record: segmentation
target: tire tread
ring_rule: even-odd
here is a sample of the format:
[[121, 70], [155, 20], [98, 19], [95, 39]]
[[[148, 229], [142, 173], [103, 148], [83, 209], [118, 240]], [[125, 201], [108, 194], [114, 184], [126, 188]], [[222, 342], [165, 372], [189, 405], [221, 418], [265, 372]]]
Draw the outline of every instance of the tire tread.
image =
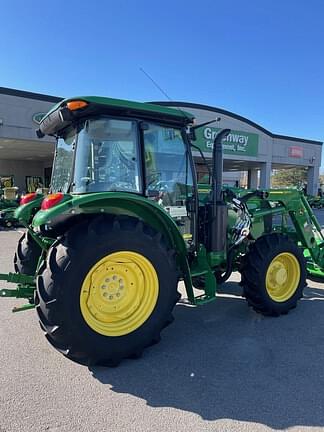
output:
[[[265, 234], [253, 243], [245, 257], [243, 262], [243, 266], [241, 270], [242, 274], [242, 283], [245, 297], [249, 305], [257, 312], [267, 316], [278, 316], [282, 314], [286, 314], [297, 305], [297, 301], [302, 297], [303, 290], [306, 285], [306, 264], [301, 250], [285, 235], [277, 233]], [[297, 289], [293, 296], [285, 302], [280, 303], [272, 300], [269, 296], [265, 295], [265, 274], [267, 270], [267, 262], [272, 260], [275, 255], [286, 249], [294, 254], [298, 260], [300, 264], [301, 275], [299, 284]], [[273, 257], [271, 254], [277, 251]]]
[[[87, 242], [93, 243], [100, 241], [101, 233], [109, 231], [115, 233], [121, 231], [134, 231], [139, 235], [143, 236], [147, 242], [151, 243], [153, 248], [158, 248], [165, 251], [165, 256], [168, 261], [171, 276], [178, 278], [178, 271], [176, 266], [175, 251], [171, 249], [167, 251], [164, 237], [153, 230], [142, 222], [132, 217], [115, 217], [113, 220], [100, 216], [88, 223], [86, 231], [83, 223], [74, 227], [59, 240], [54, 243], [49, 251], [44, 270], [38, 274], [37, 282], [36, 309], [41, 326], [47, 339], [54, 348], [73, 361], [86, 365], [92, 365], [99, 364], [107, 366], [117, 366], [122, 359], [118, 354], [105, 359], [98, 356], [90, 356], [85, 352], [81, 352], [77, 346], [73, 346], [70, 335], [64, 328], [64, 320], [59, 312], [61, 308], [60, 301], [60, 290], [64, 289], [64, 272], [74, 259], [78, 243], [87, 235]], [[170, 298], [170, 314], [166, 316], [158, 331], [124, 358], [138, 358], [144, 349], [156, 343], [160, 338], [160, 332], [174, 320], [172, 310], [181, 296], [176, 288], [174, 294]], [[92, 238], [91, 242], [88, 237]]]

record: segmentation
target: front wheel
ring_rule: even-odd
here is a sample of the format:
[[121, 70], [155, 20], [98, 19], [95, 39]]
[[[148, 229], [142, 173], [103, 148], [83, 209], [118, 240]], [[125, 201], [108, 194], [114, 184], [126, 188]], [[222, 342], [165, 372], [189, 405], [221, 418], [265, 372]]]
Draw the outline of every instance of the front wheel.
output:
[[288, 237], [281, 234], [273, 233], [260, 237], [251, 247], [244, 260], [242, 270], [242, 283], [245, 296], [248, 302], [256, 311], [268, 316], [277, 316], [288, 313], [288, 311], [296, 306], [297, 302], [302, 296], [304, 287], [306, 286], [306, 266], [302, 251]]
[[82, 364], [91, 365], [98, 364], [112, 366], [117, 365], [123, 358], [136, 357], [142, 353], [143, 349], [159, 340], [161, 330], [172, 321], [172, 310], [179, 297], [177, 290], [178, 275], [175, 263], [174, 251], [168, 248], [162, 236], [146, 225], [134, 218], [114, 218], [98, 217], [90, 223], [84, 223], [72, 229], [51, 247], [46, 262], [46, 267], [37, 280], [36, 307], [42, 327], [50, 343], [68, 358]]

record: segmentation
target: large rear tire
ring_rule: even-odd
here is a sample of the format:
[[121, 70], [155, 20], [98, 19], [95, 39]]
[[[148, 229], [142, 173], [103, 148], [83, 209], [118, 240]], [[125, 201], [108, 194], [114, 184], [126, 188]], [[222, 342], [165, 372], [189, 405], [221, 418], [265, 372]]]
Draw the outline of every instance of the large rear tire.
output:
[[16, 272], [28, 275], [35, 275], [38, 262], [39, 258], [41, 254], [41, 249], [39, 245], [35, 242], [28, 232], [25, 232], [20, 238], [18, 243], [17, 250], [14, 257], [14, 268]]
[[288, 313], [290, 309], [295, 308], [298, 300], [302, 297], [304, 288], [306, 285], [306, 264], [301, 250], [285, 235], [273, 233], [260, 237], [251, 247], [250, 251], [246, 254], [241, 272], [242, 272], [242, 282], [244, 293], [249, 305], [256, 311], [268, 316], [277, 316]]
[[172, 311], [180, 296], [177, 291], [178, 273], [176, 267], [174, 251], [168, 248], [162, 236], [147, 225], [134, 218], [128, 217], [111, 218], [105, 217], [97, 217], [93, 221], [80, 224], [70, 230], [49, 249], [44, 271], [37, 277], [36, 308], [41, 325], [49, 342], [68, 358], [82, 364], [116, 366], [123, 358], [131, 358], [140, 356], [144, 348], [159, 341], [161, 330], [173, 320]]

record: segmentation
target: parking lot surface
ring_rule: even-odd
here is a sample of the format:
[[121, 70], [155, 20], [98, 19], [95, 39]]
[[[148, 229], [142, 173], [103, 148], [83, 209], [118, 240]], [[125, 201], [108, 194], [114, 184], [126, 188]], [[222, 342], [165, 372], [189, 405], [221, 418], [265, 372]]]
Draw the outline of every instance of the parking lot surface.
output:
[[[11, 307], [22, 304], [22, 300], [0, 299], [0, 432], [36, 432], [107, 431], [111, 432], [154, 431], [195, 431], [263, 431], [278, 430], [301, 431], [324, 431], [324, 285], [310, 281], [297, 308], [287, 315], [276, 318], [265, 318], [249, 308], [241, 293], [238, 274], [234, 274], [230, 281], [223, 285], [217, 302], [196, 308], [180, 302], [175, 309], [175, 322], [163, 331], [161, 343], [148, 349], [140, 359], [124, 361], [118, 368], [87, 368], [73, 363], [51, 348], [42, 334], [34, 310], [12, 314]], [[18, 238], [22, 234], [18, 231], [0, 231], [0, 272], [13, 271], [12, 259]], [[324, 209], [319, 214], [321, 224], [324, 217]], [[2, 288], [10, 285], [1, 283]]]

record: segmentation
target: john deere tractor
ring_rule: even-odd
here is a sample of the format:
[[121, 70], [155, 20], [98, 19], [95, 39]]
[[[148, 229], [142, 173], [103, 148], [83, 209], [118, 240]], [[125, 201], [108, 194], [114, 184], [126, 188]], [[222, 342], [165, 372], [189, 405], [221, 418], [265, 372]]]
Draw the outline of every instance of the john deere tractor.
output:
[[19, 201], [17, 193], [18, 189], [17, 187], [4, 187], [6, 188], [0, 189], [0, 210], [3, 210], [9, 208], [14, 208], [18, 207], [18, 205]]
[[49, 135], [57, 139], [50, 193], [46, 196], [35, 194], [25, 195], [14, 215], [27, 229], [19, 242], [14, 260], [16, 273], [1, 274], [0, 279], [17, 284], [16, 289], [0, 289], [1, 297], [25, 298], [30, 302], [14, 311], [35, 308], [42, 328], [49, 343], [68, 358], [84, 365], [100, 364], [114, 366], [123, 359], [139, 357], [145, 348], [159, 341], [161, 330], [172, 322], [172, 312], [181, 295], [177, 292], [178, 281], [183, 280], [189, 302], [198, 306], [217, 299], [217, 288], [235, 271], [241, 272], [243, 293], [248, 303], [256, 312], [275, 317], [289, 312], [303, 295], [307, 272], [320, 277], [324, 266], [324, 240], [318, 223], [305, 197], [298, 190], [232, 190], [222, 187], [222, 141], [230, 131], [222, 130], [215, 139], [213, 150], [213, 165], [210, 169], [210, 185], [198, 186], [193, 158], [195, 130], [202, 125], [193, 125], [193, 116], [189, 113], [157, 105], [96, 97], [79, 97], [65, 100], [54, 107], [42, 120], [37, 134], [39, 138]]
[[6, 187], [0, 190], [0, 227], [12, 228], [17, 225], [17, 221], [14, 216], [15, 209], [17, 208], [19, 204], [18, 191], [18, 187]]

